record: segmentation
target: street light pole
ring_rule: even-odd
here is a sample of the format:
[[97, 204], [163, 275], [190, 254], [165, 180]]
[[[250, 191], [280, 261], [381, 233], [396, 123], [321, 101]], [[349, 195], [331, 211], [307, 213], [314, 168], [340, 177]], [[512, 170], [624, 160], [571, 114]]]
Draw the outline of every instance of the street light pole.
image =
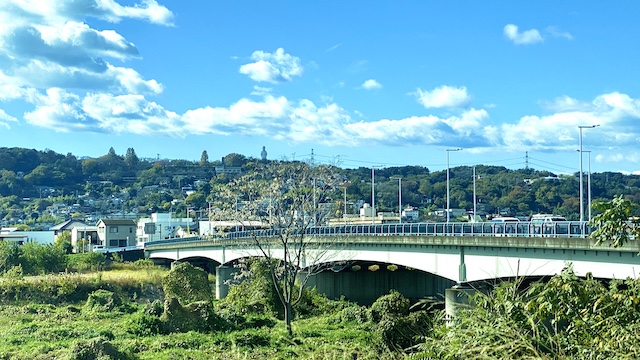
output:
[[401, 182], [402, 178], [401, 177], [397, 177], [397, 178], [390, 178], [396, 180], [397, 179], [398, 181], [399, 188], [398, 193], [399, 199], [398, 204], [399, 202], [399, 222], [401, 225], [402, 221], [402, 189]]
[[446, 222], [449, 223], [450, 219], [450, 214], [449, 216], [450, 210], [450, 179], [449, 158], [449, 153], [453, 151], [459, 151], [463, 149], [459, 148], [456, 148], [454, 149], [446, 149], [446, 175], [447, 195], [447, 199], [446, 218]]
[[475, 223], [477, 218], [476, 217], [476, 212], [477, 214], [476, 207], [477, 200], [476, 191], [476, 166], [474, 166], [473, 169], [473, 215], [473, 222]]
[[372, 187], [372, 224], [375, 224], [375, 167], [372, 167], [372, 183], [371, 181]]
[[588, 154], [588, 164], [587, 185], [587, 195], [588, 217], [588, 221], [591, 221], [592, 216], [591, 211], [591, 172], [590, 165], [591, 151], [586, 151], [586, 150], [582, 152], [587, 152]]
[[584, 207], [583, 202], [584, 194], [583, 196], [584, 191], [583, 184], [583, 159], [582, 152], [583, 154], [582, 143], [582, 129], [587, 128], [594, 128], [600, 125], [596, 124], [594, 125], [582, 125], [578, 126], [579, 130], [579, 149], [580, 165], [579, 184], [580, 188], [579, 192], [580, 200], [580, 222], [584, 222]]

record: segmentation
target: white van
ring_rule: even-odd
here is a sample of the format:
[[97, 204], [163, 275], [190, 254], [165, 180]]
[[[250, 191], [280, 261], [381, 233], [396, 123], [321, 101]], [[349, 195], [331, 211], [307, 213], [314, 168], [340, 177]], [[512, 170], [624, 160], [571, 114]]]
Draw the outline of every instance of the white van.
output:
[[517, 218], [513, 217], [496, 217], [491, 220], [492, 223], [510, 223], [517, 222], [521, 221]]
[[495, 236], [512, 236], [512, 234], [517, 234], [517, 223], [521, 222], [516, 217], [498, 217], [491, 220], [493, 231]]
[[562, 221], [567, 221], [565, 217], [560, 216], [556, 215], [542, 214], [535, 214], [537, 215], [532, 215], [531, 220], [532, 223], [537, 224], [546, 223], [550, 223]]

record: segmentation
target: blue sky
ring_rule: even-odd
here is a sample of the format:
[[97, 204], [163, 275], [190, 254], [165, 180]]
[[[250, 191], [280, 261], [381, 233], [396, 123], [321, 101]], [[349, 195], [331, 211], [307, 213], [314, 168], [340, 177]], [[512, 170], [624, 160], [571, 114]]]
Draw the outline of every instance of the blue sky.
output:
[[[450, 153], [450, 166], [484, 164], [520, 168], [528, 166], [563, 174], [579, 171], [579, 126], [600, 125], [582, 132], [583, 150], [590, 151], [592, 171], [640, 172], [638, 141], [640, 133], [640, 27], [637, 20], [640, 1], [554, 1], [516, 2], [496, 1], [315, 1], [35, 0], [0, 0], [0, 146], [46, 149], [83, 156], [101, 156], [112, 146], [118, 154], [133, 146], [139, 157], [198, 160], [205, 149], [212, 160], [234, 152], [258, 158], [264, 145], [271, 159], [309, 159], [312, 149], [317, 162], [337, 162], [344, 167], [421, 165], [437, 171], [446, 167], [446, 149], [463, 148], [460, 152]], [[587, 171], [589, 155], [585, 152], [583, 168]]]

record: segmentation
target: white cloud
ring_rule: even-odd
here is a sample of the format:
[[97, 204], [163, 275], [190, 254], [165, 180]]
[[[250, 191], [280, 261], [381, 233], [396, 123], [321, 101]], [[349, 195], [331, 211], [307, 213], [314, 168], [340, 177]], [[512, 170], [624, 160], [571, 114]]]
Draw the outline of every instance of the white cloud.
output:
[[239, 70], [240, 73], [247, 75], [254, 81], [262, 82], [277, 83], [291, 81], [293, 76], [301, 76], [303, 72], [303, 68], [300, 63], [300, 59], [284, 52], [284, 48], [279, 48], [273, 53], [269, 53], [259, 50], [254, 52], [250, 58], [256, 62], [242, 65]]
[[14, 117], [9, 115], [2, 109], [0, 109], [0, 127], [4, 127], [8, 129], [10, 128], [8, 122], [17, 122], [17, 119]]
[[521, 32], [520, 33], [517, 25], [511, 24], [506, 24], [503, 30], [505, 36], [510, 40], [516, 44], [533, 44], [543, 42], [543, 38], [540, 33], [537, 29], [532, 29]]
[[595, 129], [583, 132], [583, 137], [592, 139], [590, 143], [599, 146], [604, 143], [619, 146], [636, 146], [640, 138], [638, 123], [640, 119], [640, 100], [632, 98], [625, 94], [614, 92], [598, 96], [590, 102], [581, 102], [568, 97], [563, 97], [556, 101], [555, 113], [544, 116], [537, 116], [533, 115], [522, 117], [518, 122], [511, 124], [502, 124], [501, 129], [504, 145], [513, 149], [566, 150], [574, 150], [579, 141], [579, 133], [578, 126], [598, 124], [602, 126]]
[[[146, 80], [133, 68], [111, 65], [110, 59], [124, 61], [139, 57], [138, 48], [115, 30], [96, 30], [83, 21], [89, 17], [115, 22], [126, 18], [139, 19], [163, 25], [171, 25], [173, 14], [154, 0], [144, 0], [132, 6], [123, 6], [114, 0], [13, 0], [0, 7], [0, 85], [0, 100], [21, 99], [34, 104], [36, 96], [52, 88], [63, 89], [70, 94], [75, 93], [81, 98], [83, 92], [126, 94], [159, 94], [164, 88], [155, 80]], [[32, 113], [42, 113], [48, 108], [40, 108]]]
[[549, 26], [548, 28], [547, 26], [546, 32], [550, 34], [552, 36], [558, 38], [563, 38], [569, 40], [573, 40], [574, 38], [572, 34], [568, 32], [560, 30], [558, 27], [553, 26]]
[[339, 44], [336, 44], [325, 50], [327, 52], [331, 52], [335, 50], [341, 46], [342, 46], [342, 43], [337, 43]]
[[370, 90], [378, 89], [382, 88], [382, 86], [379, 82], [374, 79], [369, 79], [365, 81], [364, 82], [361, 86], [363, 89]]
[[263, 96], [271, 93], [273, 89], [271, 88], [254, 85], [253, 88], [253, 92], [252, 90], [251, 95], [258, 96]]
[[123, 6], [114, 0], [58, 0], [54, 1], [44, 0], [10, 0], [12, 10], [22, 10], [31, 14], [57, 22], [65, 20], [80, 20], [88, 17], [92, 17], [115, 23], [127, 18], [145, 20], [155, 24], [168, 25], [172, 25], [173, 19], [173, 13], [165, 7], [158, 4], [156, 0], [143, 0], [132, 6]]
[[453, 87], [444, 85], [429, 91], [418, 88], [415, 94], [418, 98], [418, 102], [422, 104], [426, 108], [458, 108], [466, 106], [471, 100], [470, 96], [468, 95], [466, 87]]
[[43, 95], [38, 96], [35, 102], [36, 106], [34, 110], [25, 114], [24, 118], [29, 124], [50, 129], [59, 132], [94, 132], [117, 133], [131, 133], [145, 135], [164, 133], [173, 136], [180, 136], [186, 133], [179, 121], [180, 117], [176, 114], [166, 110], [154, 102], [147, 101], [142, 95], [129, 94], [123, 95], [101, 94], [89, 94], [84, 97], [58, 88], [51, 88]]

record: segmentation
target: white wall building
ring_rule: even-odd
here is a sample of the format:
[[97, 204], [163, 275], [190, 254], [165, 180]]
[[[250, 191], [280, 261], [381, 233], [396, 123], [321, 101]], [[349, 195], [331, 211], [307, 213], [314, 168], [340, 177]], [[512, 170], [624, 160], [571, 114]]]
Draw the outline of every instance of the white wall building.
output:
[[195, 229], [197, 225], [192, 218], [173, 218], [171, 213], [153, 213], [151, 217], [141, 218], [138, 220], [136, 233], [136, 237], [138, 244], [150, 241], [159, 240], [174, 237], [175, 235], [175, 230], [180, 227], [184, 229], [188, 228]]
[[24, 244], [30, 242], [35, 242], [39, 244], [53, 244], [55, 240], [55, 236], [54, 231], [17, 231], [16, 228], [3, 228], [0, 232], [0, 239], [5, 240], [18, 242], [20, 244]]

